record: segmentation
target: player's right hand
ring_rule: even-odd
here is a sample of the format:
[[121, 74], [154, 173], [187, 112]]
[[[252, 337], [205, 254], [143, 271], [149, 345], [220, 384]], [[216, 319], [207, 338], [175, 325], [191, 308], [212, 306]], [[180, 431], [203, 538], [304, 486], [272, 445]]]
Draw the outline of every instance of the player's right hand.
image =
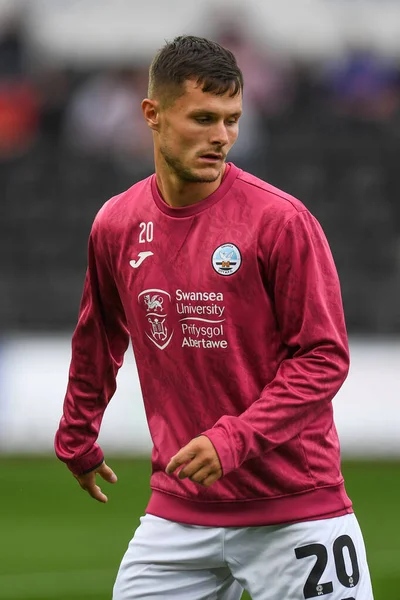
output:
[[83, 475], [74, 475], [82, 489], [83, 489], [93, 498], [100, 502], [105, 503], [108, 501], [108, 497], [102, 492], [100, 487], [96, 483], [96, 475], [98, 474], [106, 481], [113, 484], [117, 482], [117, 477], [110, 467], [109, 468], [104, 461], [101, 465], [92, 471]]

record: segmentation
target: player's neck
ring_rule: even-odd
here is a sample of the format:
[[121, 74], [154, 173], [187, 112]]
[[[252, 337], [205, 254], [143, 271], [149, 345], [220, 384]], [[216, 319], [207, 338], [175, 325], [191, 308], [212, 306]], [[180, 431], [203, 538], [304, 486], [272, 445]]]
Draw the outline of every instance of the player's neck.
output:
[[183, 181], [161, 165], [156, 165], [156, 178], [158, 187], [162, 197], [169, 206], [177, 208], [195, 204], [205, 199], [217, 190], [221, 183], [225, 171], [226, 165], [224, 165], [220, 175], [216, 181], [207, 183], [203, 183]]

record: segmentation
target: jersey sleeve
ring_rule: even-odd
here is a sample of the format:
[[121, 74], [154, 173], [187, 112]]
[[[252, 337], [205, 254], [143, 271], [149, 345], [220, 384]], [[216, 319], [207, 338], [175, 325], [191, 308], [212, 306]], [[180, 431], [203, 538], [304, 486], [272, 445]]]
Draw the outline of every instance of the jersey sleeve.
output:
[[259, 398], [243, 413], [238, 416], [222, 416], [213, 427], [204, 433], [211, 440], [218, 453], [224, 474], [236, 469], [245, 461], [267, 453], [298, 435], [332, 400], [347, 376], [349, 365], [348, 343], [338, 276], [327, 240], [318, 221], [305, 209], [291, 217], [281, 231], [271, 251], [267, 255], [266, 246], [260, 248], [260, 255], [266, 271], [269, 291], [273, 298], [282, 341], [287, 349], [288, 357], [281, 362], [274, 378], [263, 390]]
[[72, 352], [67, 389], [64, 401], [63, 414], [55, 438], [55, 452], [59, 459], [63, 461], [74, 474], [79, 475], [96, 468], [103, 460], [103, 452], [96, 442], [104, 412], [116, 389], [116, 377], [129, 342], [129, 336], [124, 312], [117, 288], [112, 274], [106, 245], [101, 235], [98, 216], [93, 225], [88, 244], [88, 263], [78, 321], [72, 340]]

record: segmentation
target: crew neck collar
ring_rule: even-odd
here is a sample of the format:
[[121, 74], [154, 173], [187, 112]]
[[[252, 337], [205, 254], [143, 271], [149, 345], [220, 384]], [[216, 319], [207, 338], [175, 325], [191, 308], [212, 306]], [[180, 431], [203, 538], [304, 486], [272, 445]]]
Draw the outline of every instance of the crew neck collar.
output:
[[199, 213], [213, 205], [225, 195], [230, 188], [241, 170], [232, 163], [227, 163], [223, 179], [219, 187], [210, 195], [204, 199], [194, 204], [182, 207], [172, 207], [166, 203], [162, 197], [158, 187], [155, 174], [152, 175], [151, 180], [151, 187], [153, 198], [156, 204], [161, 211], [170, 216], [177, 217], [188, 217]]

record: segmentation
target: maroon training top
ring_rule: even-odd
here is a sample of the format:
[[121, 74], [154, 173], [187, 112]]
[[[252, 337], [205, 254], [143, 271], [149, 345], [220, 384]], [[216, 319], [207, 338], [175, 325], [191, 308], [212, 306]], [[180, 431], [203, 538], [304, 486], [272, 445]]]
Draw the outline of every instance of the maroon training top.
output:
[[[340, 470], [339, 443], [334, 423], [331, 401], [347, 376], [349, 361], [347, 340], [339, 283], [329, 246], [318, 222], [298, 200], [230, 164], [218, 190], [203, 201], [183, 208], [172, 208], [161, 199], [154, 174], [106, 203], [95, 219], [89, 241], [89, 261], [78, 324], [73, 337], [73, 351], [63, 415], [55, 442], [57, 456], [77, 475], [100, 464], [104, 456], [96, 441], [105, 409], [116, 388], [116, 375], [131, 337], [153, 444], [151, 486], [153, 492], [146, 511], [164, 518], [197, 525], [224, 526], [271, 525], [341, 515], [352, 511]], [[221, 460], [224, 476], [208, 489], [164, 472], [168, 461], [179, 449], [200, 433], [209, 436]]]

